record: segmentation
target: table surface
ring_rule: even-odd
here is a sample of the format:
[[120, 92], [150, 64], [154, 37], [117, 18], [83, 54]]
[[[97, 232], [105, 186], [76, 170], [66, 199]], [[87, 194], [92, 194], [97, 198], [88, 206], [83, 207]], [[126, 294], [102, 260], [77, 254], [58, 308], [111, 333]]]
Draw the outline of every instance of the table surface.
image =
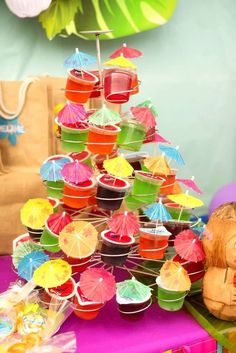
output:
[[[72, 314], [61, 328], [61, 332], [76, 331], [78, 350], [79, 353], [92, 353], [97, 352], [108, 353], [160, 353], [166, 350], [178, 348], [184, 345], [190, 344], [196, 341], [200, 341], [209, 337], [207, 333], [192, 317], [188, 312], [183, 309], [177, 312], [168, 312], [161, 309], [154, 303], [146, 312], [142, 320], [133, 322], [127, 321], [121, 318], [116, 306], [115, 300], [110, 300], [100, 312], [96, 319], [89, 321], [83, 320], [78, 318]], [[11, 258], [3, 255], [0, 259], [0, 292], [6, 290], [10, 282], [14, 281], [16, 276], [12, 270], [11, 263]]]

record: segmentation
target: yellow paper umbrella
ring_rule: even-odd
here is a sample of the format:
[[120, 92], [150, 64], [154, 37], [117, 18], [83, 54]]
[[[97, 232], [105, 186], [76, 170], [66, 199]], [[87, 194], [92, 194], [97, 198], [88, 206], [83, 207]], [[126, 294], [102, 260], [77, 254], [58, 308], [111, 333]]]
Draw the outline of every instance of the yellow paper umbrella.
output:
[[49, 215], [53, 213], [53, 208], [49, 201], [45, 199], [37, 198], [33, 199], [31, 199], [27, 201], [21, 209], [21, 220], [22, 224], [33, 229], [39, 229], [43, 227]]
[[98, 233], [95, 227], [91, 224], [87, 222], [83, 221], [74, 221], [66, 226], [59, 235], [59, 245], [61, 249], [67, 256], [75, 258], [83, 258], [88, 256], [92, 254], [95, 250], [97, 245], [98, 237]]
[[71, 276], [71, 267], [66, 261], [59, 259], [55, 259], [46, 262], [36, 269], [33, 276], [33, 281], [35, 284], [44, 288], [51, 288], [59, 286], [65, 283]]
[[157, 156], [155, 157], [149, 157], [145, 159], [144, 160], [144, 164], [148, 169], [148, 170], [154, 174], [163, 175], [167, 175], [171, 173], [171, 171], [170, 167], [167, 162], [164, 156]]
[[127, 68], [136, 69], [137, 67], [132, 62], [121, 55], [121, 56], [118, 57], [110, 60], [104, 63], [104, 65], [109, 66], [118, 66], [123, 68]]
[[189, 290], [191, 286], [191, 282], [188, 274], [186, 270], [182, 267], [180, 263], [169, 260], [165, 262], [160, 271], [160, 275], [161, 281], [166, 288], [170, 290], [177, 291], [185, 291]]
[[127, 177], [131, 175], [132, 175], [134, 169], [133, 168], [130, 164], [124, 157], [120, 156], [110, 159], [104, 160], [103, 165], [105, 169], [108, 173], [118, 177]]
[[203, 201], [202, 201], [199, 199], [190, 195], [187, 194], [189, 193], [181, 193], [183, 194], [167, 195], [168, 199], [186, 208], [193, 208], [200, 207], [204, 205]]

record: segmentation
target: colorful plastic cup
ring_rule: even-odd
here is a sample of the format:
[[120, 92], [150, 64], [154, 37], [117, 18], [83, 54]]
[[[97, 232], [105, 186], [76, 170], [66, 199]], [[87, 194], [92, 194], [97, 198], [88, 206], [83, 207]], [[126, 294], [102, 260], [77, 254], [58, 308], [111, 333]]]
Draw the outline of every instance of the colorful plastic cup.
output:
[[134, 170], [142, 170], [143, 162], [144, 159], [149, 157], [149, 154], [145, 152], [133, 152], [135, 153], [130, 153], [126, 155], [125, 154], [125, 159], [130, 163]]
[[136, 321], [142, 319], [146, 310], [149, 308], [152, 303], [151, 299], [151, 295], [148, 297], [143, 301], [137, 302], [139, 301], [133, 301], [130, 299], [120, 297], [117, 293], [116, 298], [116, 300], [118, 305], [118, 309], [122, 318], [129, 321]]
[[184, 208], [176, 203], [168, 202], [164, 204], [167, 207], [168, 211], [172, 217], [173, 220], [188, 221], [190, 220], [191, 215], [189, 211], [189, 209]]
[[109, 159], [110, 159], [114, 158], [118, 156], [118, 149], [114, 149], [111, 154], [107, 155], [100, 155], [98, 154], [94, 155], [94, 161], [96, 165], [96, 166], [99, 170], [102, 174], [107, 173], [103, 166], [103, 164], [104, 160]]
[[82, 162], [90, 166], [91, 167], [92, 167], [91, 156], [91, 152], [90, 152], [86, 150], [85, 150], [81, 152], [72, 152], [67, 155], [72, 158], [73, 162], [74, 161]]
[[[60, 300], [69, 300], [74, 296], [76, 289], [76, 284], [73, 278], [71, 277], [70, 279], [60, 286], [52, 288], [46, 288], [45, 290], [48, 295], [52, 298], [54, 298]], [[46, 300], [46, 295], [45, 298]]]
[[101, 127], [90, 125], [89, 128], [88, 137], [88, 141], [87, 146], [88, 150], [96, 154], [107, 155], [111, 154], [113, 150], [116, 143], [118, 133], [120, 132], [120, 128], [118, 126], [114, 125], [107, 126], [105, 127]]
[[47, 221], [46, 222], [45, 227], [42, 234], [40, 239], [40, 243], [43, 245], [44, 249], [48, 251], [49, 252], [55, 253], [60, 251], [58, 236], [58, 235], [51, 231], [48, 226]]
[[158, 286], [157, 299], [158, 297], [158, 303], [160, 307], [161, 308], [167, 311], [177, 311], [181, 309], [183, 305], [186, 295], [186, 291], [175, 291], [164, 288], [161, 282], [160, 277], [157, 277], [156, 282]]
[[106, 70], [105, 72], [104, 83], [104, 94], [106, 101], [117, 104], [121, 104], [125, 103], [129, 101], [130, 94], [132, 90], [132, 77], [133, 75], [128, 71], [116, 69], [112, 69], [110, 70]]
[[132, 245], [135, 241], [134, 237], [123, 235], [125, 236], [120, 236], [116, 234], [110, 230], [106, 230], [101, 233], [102, 242], [101, 253], [101, 258], [104, 263], [109, 264], [115, 266], [122, 266], [125, 262], [127, 258], [129, 252]]
[[130, 184], [125, 180], [119, 177], [115, 177], [108, 174], [102, 174], [97, 177], [97, 179], [98, 185], [96, 197], [97, 201], [97, 205], [102, 208], [110, 210], [115, 210], [119, 209], [121, 205], [127, 191], [130, 187]]
[[100, 82], [99, 71], [97, 70], [93, 70], [89, 72], [96, 76], [98, 80], [94, 87], [93, 88], [92, 92], [90, 96], [90, 100], [92, 98], [97, 98], [101, 96], [101, 91]]
[[152, 259], [163, 259], [167, 248], [168, 246], [168, 240], [171, 233], [167, 231], [166, 227], [160, 226], [159, 227], [153, 228], [140, 228], [139, 247], [139, 252], [140, 256], [145, 258]]
[[74, 128], [65, 126], [61, 123], [61, 139], [62, 149], [66, 151], [80, 152], [84, 150], [85, 150], [87, 139], [88, 141], [88, 128], [86, 124], [81, 124], [81, 128]]
[[178, 254], [174, 256], [172, 260], [176, 262], [179, 262], [185, 269], [188, 273], [191, 283], [197, 282], [199, 280], [204, 277], [205, 271], [205, 261], [193, 262], [183, 259], [178, 255]]
[[143, 143], [146, 134], [146, 130], [145, 126], [133, 120], [129, 121], [125, 121], [120, 124], [121, 132], [118, 134], [117, 143], [121, 148], [134, 151], [139, 151]]
[[31, 239], [35, 242], [39, 242], [39, 241], [44, 229], [43, 228], [41, 229], [35, 229], [28, 227], [27, 226], [28, 233]]
[[167, 195], [172, 194], [174, 187], [176, 179], [176, 176], [177, 170], [172, 169], [171, 173], [166, 176], [161, 176], [165, 179], [162, 185], [161, 186], [160, 190], [160, 194]]
[[163, 178], [158, 176], [154, 176], [154, 175], [148, 172], [140, 171], [135, 171], [135, 177], [131, 194], [133, 197], [144, 204], [150, 204], [155, 202], [157, 198], [157, 195], [160, 189], [160, 187], [163, 181]]
[[138, 79], [138, 76], [136, 71], [132, 71], [131, 73], [132, 73], [131, 89], [130, 95], [134, 95], [139, 93], [139, 87], [140, 83]]
[[63, 202], [65, 205], [74, 209], [79, 209], [85, 207], [89, 204], [89, 200], [94, 193], [95, 195], [96, 189], [96, 185], [95, 180], [91, 178], [83, 183], [75, 184], [65, 182], [63, 194]]
[[81, 71], [74, 69], [68, 71], [68, 75], [65, 93], [66, 98], [71, 101], [77, 103], [86, 103], [89, 98], [91, 95], [95, 85], [98, 83], [98, 79], [95, 75], [90, 72], [86, 71]]
[[64, 184], [65, 183], [61, 180], [57, 181], [46, 181], [47, 189], [47, 193], [49, 197], [60, 199], [62, 198]]
[[89, 320], [95, 319], [97, 316], [100, 310], [104, 305], [104, 303], [94, 302], [87, 299], [83, 294], [80, 288], [78, 283], [75, 294], [73, 304], [74, 302], [74, 314], [78, 317], [82, 319]]
[[125, 199], [125, 203], [129, 210], [133, 210], [138, 209], [145, 205], [146, 204], [138, 200], [131, 195], [128, 195]]
[[174, 221], [171, 220], [166, 223], [165, 224], [166, 229], [170, 232], [171, 232], [171, 235], [169, 239], [169, 246], [174, 246], [174, 240], [175, 238], [181, 231], [189, 229], [192, 223], [189, 221]]
[[53, 213], [55, 213], [59, 212], [59, 207], [60, 203], [59, 199], [50, 197], [48, 197], [48, 200], [53, 207]]
[[82, 258], [74, 258], [66, 256], [65, 255], [64, 260], [68, 262], [71, 266], [72, 274], [78, 273], [82, 273], [89, 265], [91, 258], [91, 254], [90, 256]]

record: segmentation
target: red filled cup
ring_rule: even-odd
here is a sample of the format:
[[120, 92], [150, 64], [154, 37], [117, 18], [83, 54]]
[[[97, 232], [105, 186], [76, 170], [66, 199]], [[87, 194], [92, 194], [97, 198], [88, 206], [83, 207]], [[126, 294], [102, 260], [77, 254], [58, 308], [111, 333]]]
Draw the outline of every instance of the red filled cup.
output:
[[74, 69], [68, 71], [69, 77], [67, 78], [67, 82], [66, 86], [65, 95], [67, 99], [73, 102], [80, 103], [86, 103], [92, 93], [94, 86], [98, 83], [98, 79], [95, 75], [90, 72], [86, 71], [81, 71]]
[[97, 70], [93, 70], [95, 71], [89, 71], [98, 78], [98, 82], [96, 83], [90, 96], [90, 98], [96, 98], [101, 96], [101, 91], [100, 82], [99, 71]]
[[110, 70], [106, 70], [108, 71], [105, 73], [104, 82], [104, 93], [106, 101], [117, 104], [121, 104], [125, 103], [129, 101], [130, 94], [132, 91], [132, 76], [133, 76], [129, 71], [125, 71], [114, 69]]
[[104, 305], [104, 303], [94, 302], [87, 299], [83, 294], [80, 288], [78, 282], [78, 285], [76, 289], [76, 293], [74, 297], [74, 312], [76, 316], [82, 319], [89, 320], [96, 318], [100, 310]]
[[64, 260], [67, 261], [71, 266], [72, 274], [78, 273], [82, 273], [88, 266], [90, 262], [91, 258], [91, 256], [86, 257], [82, 258], [74, 258], [66, 256], [65, 255]]
[[89, 200], [96, 192], [96, 184], [95, 180], [91, 178], [83, 183], [75, 184], [65, 182], [63, 193], [63, 203], [67, 206], [74, 209], [79, 209], [85, 207], [89, 204]]
[[192, 284], [193, 283], [199, 280], [204, 277], [205, 271], [205, 261], [193, 262], [183, 259], [178, 255], [178, 254], [173, 257], [173, 261], [178, 262], [183, 266], [188, 273], [188, 274]]

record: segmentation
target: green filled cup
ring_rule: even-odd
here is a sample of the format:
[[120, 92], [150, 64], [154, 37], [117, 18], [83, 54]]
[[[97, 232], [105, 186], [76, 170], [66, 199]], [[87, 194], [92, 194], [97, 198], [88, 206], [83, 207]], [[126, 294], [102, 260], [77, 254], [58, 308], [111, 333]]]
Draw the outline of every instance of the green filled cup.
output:
[[167, 311], [177, 311], [181, 309], [183, 305], [185, 299], [186, 293], [186, 291], [177, 291], [169, 290], [165, 288], [161, 285], [161, 282], [160, 277], [157, 277], [156, 282], [158, 286], [157, 299], [158, 297], [158, 303], [160, 307], [161, 308]]
[[61, 141], [63, 150], [68, 151], [76, 152], [80, 152], [84, 150], [86, 146], [86, 143], [88, 139], [88, 129], [86, 128], [72, 128], [61, 125]]
[[63, 194], [64, 181], [63, 180], [60, 180], [56, 181], [48, 181], [46, 182], [47, 186], [47, 192], [48, 196], [53, 198], [60, 199], [62, 198]]
[[128, 195], [125, 199], [126, 206], [127, 206], [129, 210], [133, 210], [138, 209], [145, 205], [144, 203], [140, 202], [140, 201], [135, 199], [132, 195]]
[[55, 253], [60, 251], [58, 237], [57, 235], [50, 231], [46, 224], [40, 239], [40, 243], [43, 245], [44, 249], [48, 251], [49, 252]]
[[148, 204], [156, 202], [158, 191], [159, 193], [160, 187], [164, 179], [158, 176], [155, 176], [150, 173], [141, 171], [135, 171], [135, 177], [132, 190], [131, 193], [134, 199], [144, 204]]
[[134, 151], [139, 151], [143, 143], [146, 133], [146, 129], [143, 125], [138, 123], [134, 121], [128, 121], [126, 122], [122, 122], [120, 125], [121, 130], [118, 135], [117, 143], [121, 148]]
[[165, 206], [167, 207], [168, 211], [172, 217], [173, 220], [185, 221], [189, 221], [191, 216], [191, 215], [189, 212], [189, 210], [182, 208], [183, 207], [174, 203], [166, 203]]

